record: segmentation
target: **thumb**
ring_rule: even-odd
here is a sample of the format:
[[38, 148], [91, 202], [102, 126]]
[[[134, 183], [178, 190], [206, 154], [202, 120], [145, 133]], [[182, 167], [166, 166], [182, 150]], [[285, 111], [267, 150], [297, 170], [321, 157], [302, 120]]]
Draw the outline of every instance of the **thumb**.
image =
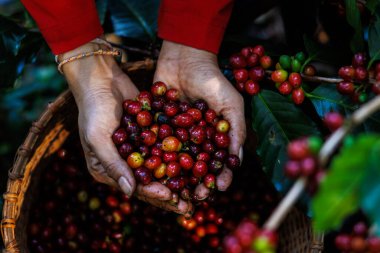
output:
[[127, 164], [125, 160], [120, 157], [116, 148], [112, 141], [111, 137], [107, 138], [96, 138], [92, 143], [92, 149], [95, 154], [99, 160], [107, 175], [109, 177], [114, 180], [118, 184], [122, 191], [130, 197], [135, 190], [136, 186], [136, 182], [133, 173], [131, 169]]

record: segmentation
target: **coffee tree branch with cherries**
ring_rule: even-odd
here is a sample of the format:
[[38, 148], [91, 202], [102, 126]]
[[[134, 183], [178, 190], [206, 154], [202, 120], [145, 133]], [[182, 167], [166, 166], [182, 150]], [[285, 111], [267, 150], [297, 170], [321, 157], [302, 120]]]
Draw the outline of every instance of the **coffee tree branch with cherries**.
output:
[[312, 199], [308, 204], [315, 232], [324, 232], [329, 249], [339, 252], [380, 252], [380, 169], [378, 165], [380, 161], [380, 96], [380, 49], [372, 42], [379, 36], [371, 33], [368, 51], [354, 51], [352, 61], [342, 66], [334, 66], [337, 74], [330, 76], [321, 76], [316, 66], [320, 65], [317, 58], [318, 52], [308, 39], [305, 39], [305, 47], [309, 53], [299, 52], [293, 55], [284, 54], [271, 57], [262, 45], [245, 47], [230, 57], [228, 69], [225, 70], [234, 85], [245, 97], [250, 98], [253, 127], [258, 137], [257, 152], [266, 171], [279, 191], [285, 193], [282, 201], [260, 229], [253, 221], [243, 221], [235, 231], [225, 239], [224, 244], [227, 252], [276, 252], [276, 231], [287, 214], [302, 196], [307, 195]]

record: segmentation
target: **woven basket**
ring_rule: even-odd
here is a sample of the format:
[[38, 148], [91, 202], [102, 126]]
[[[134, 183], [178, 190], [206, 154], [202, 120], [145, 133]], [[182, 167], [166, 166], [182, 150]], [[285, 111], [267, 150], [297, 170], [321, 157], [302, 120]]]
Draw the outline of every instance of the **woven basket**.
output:
[[[37, 121], [33, 123], [24, 142], [19, 148], [13, 166], [9, 172], [9, 178], [7, 184], [7, 188], [4, 198], [3, 214], [1, 224], [1, 232], [5, 247], [4, 253], [25, 252], [29, 252], [27, 245], [27, 234], [26, 230], [32, 200], [39, 181], [39, 175], [43, 168], [49, 163], [49, 159], [61, 146], [70, 135], [77, 132], [77, 120], [78, 112], [72, 95], [69, 91], [65, 91], [52, 103], [50, 103]], [[323, 245], [323, 237], [313, 237], [309, 219], [301, 212], [294, 208], [280, 228], [280, 242], [278, 252], [293, 253], [321, 252]], [[128, 63], [122, 66], [123, 70], [127, 73], [139, 88], [144, 89], [151, 83], [153, 75], [154, 65], [154, 61], [149, 60], [131, 63]]]

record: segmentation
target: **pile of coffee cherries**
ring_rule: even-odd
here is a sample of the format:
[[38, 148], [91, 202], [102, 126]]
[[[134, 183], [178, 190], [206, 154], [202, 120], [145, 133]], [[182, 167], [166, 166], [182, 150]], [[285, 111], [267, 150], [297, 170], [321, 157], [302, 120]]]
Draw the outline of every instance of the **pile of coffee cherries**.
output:
[[195, 186], [202, 184], [211, 189], [216, 188], [216, 177], [226, 165], [230, 170], [236, 170], [240, 165], [240, 160], [238, 156], [228, 152], [230, 141], [229, 133], [230, 125], [228, 121], [222, 118], [202, 100], [197, 100], [192, 103], [179, 100], [179, 92], [175, 89], [170, 89], [162, 82], [155, 82], [151, 87], [150, 92], [142, 90], [134, 100], [129, 99], [123, 102], [124, 113], [121, 120], [121, 125], [114, 133], [112, 138], [120, 154], [134, 171], [135, 177], [139, 183], [146, 185], [153, 181], [159, 181], [186, 200], [193, 200]]
[[191, 253], [202, 252], [223, 252], [223, 239], [235, 229], [243, 217], [253, 217], [257, 220], [264, 221], [278, 203], [279, 197], [264, 173], [253, 160], [246, 159], [243, 163], [240, 172], [235, 174], [235, 178], [227, 192], [213, 192], [206, 201], [196, 203], [195, 212], [191, 219], [187, 219], [174, 213], [158, 208], [134, 198], [130, 199], [120, 191], [101, 183], [95, 182], [88, 172], [78, 136], [73, 134], [59, 151], [53, 155], [52, 161], [44, 168], [39, 170], [41, 177], [33, 194], [32, 202], [27, 230], [29, 251], [33, 253], [41, 253], [50, 252], [65, 253], [74, 252], [78, 253], [93, 252], [107, 253], [134, 252], [165, 252], [187, 252]]

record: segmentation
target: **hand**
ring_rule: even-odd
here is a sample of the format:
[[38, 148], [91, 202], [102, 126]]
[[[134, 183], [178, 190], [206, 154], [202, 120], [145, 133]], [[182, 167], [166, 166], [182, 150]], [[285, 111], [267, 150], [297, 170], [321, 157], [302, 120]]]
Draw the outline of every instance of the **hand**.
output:
[[[136, 190], [136, 182], [132, 171], [124, 160], [120, 157], [111, 137], [114, 131], [118, 128], [122, 114], [122, 102], [126, 99], [133, 99], [137, 96], [139, 92], [128, 77], [123, 72], [112, 57], [108, 56], [91, 56], [68, 63], [63, 66], [63, 72], [69, 84], [69, 87], [73, 94], [79, 111], [78, 123], [79, 127], [79, 133], [87, 164], [90, 174], [98, 181], [120, 189], [126, 194], [130, 196], [135, 192], [138, 198], [150, 203], [156, 206], [179, 213], [186, 213], [192, 211], [192, 206], [183, 201], [174, 206], [171, 202], [173, 195], [167, 187], [159, 183], [154, 182], [146, 186], [138, 185]], [[100, 49], [99, 45], [90, 43], [64, 54], [63, 59], [81, 52], [94, 51]]]
[[[154, 78], [155, 81], [162, 81], [172, 88], [180, 90], [181, 98], [193, 101], [197, 99], [204, 99], [212, 109], [229, 121], [231, 128], [229, 133], [231, 140], [231, 144], [228, 152], [238, 155], [242, 161], [242, 146], [244, 142], [246, 134], [246, 130], [244, 114], [244, 102], [242, 97], [223, 75], [218, 66], [216, 55], [209, 52], [167, 41], [164, 41], [161, 50], [157, 65], [157, 69]], [[218, 190], [225, 191], [231, 183], [232, 179], [232, 171], [225, 167], [218, 176], [216, 184]], [[200, 199], [205, 199], [209, 194], [209, 190], [201, 183], [196, 190], [196, 196]]]

